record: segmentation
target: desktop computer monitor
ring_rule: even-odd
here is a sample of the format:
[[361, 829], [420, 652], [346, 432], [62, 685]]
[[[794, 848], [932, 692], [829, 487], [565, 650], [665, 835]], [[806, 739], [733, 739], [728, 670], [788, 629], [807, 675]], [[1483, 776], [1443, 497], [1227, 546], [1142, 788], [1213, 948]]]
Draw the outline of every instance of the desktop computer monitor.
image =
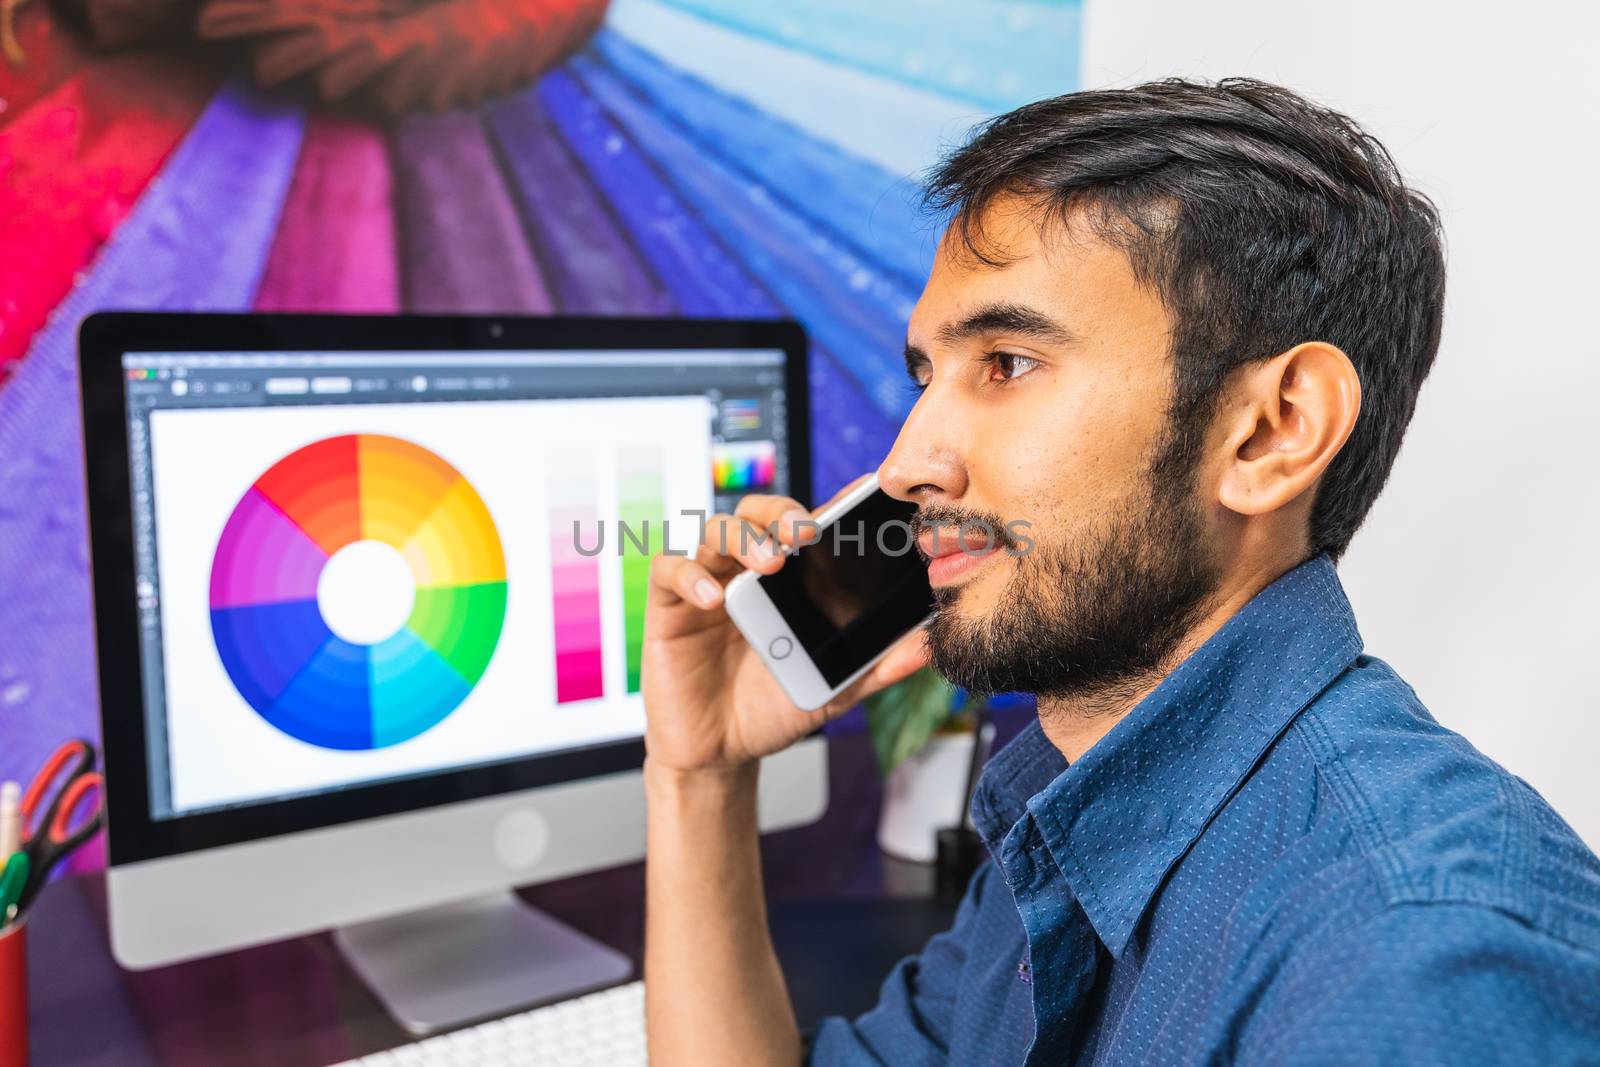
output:
[[[420, 1032], [622, 979], [628, 961], [521, 905], [508, 889], [643, 856], [641, 640], [650, 555], [698, 542], [700, 520], [754, 491], [808, 496], [805, 341], [799, 326], [784, 322], [109, 313], [84, 321], [80, 356], [109, 820], [109, 911], [114, 954], [128, 967], [147, 967], [334, 926], [349, 958], [403, 1023]], [[812, 822], [826, 806], [825, 751], [815, 737], [762, 768], [763, 828]]]

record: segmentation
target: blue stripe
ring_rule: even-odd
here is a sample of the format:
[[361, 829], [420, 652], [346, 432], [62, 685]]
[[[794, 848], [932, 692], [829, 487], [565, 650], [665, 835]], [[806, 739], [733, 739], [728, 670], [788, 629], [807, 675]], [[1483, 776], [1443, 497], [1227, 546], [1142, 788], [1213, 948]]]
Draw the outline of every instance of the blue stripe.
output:
[[904, 84], [851, 65], [825, 59], [724, 26], [654, 0], [612, 0], [605, 23], [607, 31], [623, 37], [726, 94], [900, 176], [913, 178], [937, 158], [942, 146], [958, 138], [991, 109]]
[[[776, 317], [787, 313], [745, 269], [656, 170], [649, 160], [571, 75], [559, 69], [547, 74], [536, 89], [560, 135], [628, 230], [651, 268], [664, 281], [683, 315], [719, 317]], [[897, 423], [885, 418], [864, 397], [858, 384], [827, 350], [813, 342], [810, 361], [813, 485], [792, 487], [796, 496], [821, 502], [883, 458], [897, 431]]]
[[529, 93], [535, 93], [547, 108], [553, 124], [590, 179], [606, 198], [657, 277], [663, 281], [682, 315], [718, 317], [777, 317], [782, 311], [653, 167], [650, 161], [569, 74], [559, 68], [548, 73]]
[[909, 407], [901, 358], [906, 322], [915, 299], [911, 292], [876, 265], [864, 260], [777, 198], [763, 185], [739, 173], [668, 122], [587, 54], [570, 60], [570, 68], [641, 149], [646, 150], [678, 190], [765, 289], [803, 321], [822, 346], [842, 356], [876, 408], [897, 424]]
[[967, 101], [995, 111], [1009, 110], [1024, 102], [1076, 90], [1079, 77], [1082, 3], [978, 2], [971, 0], [919, 0], [915, 3], [863, 3], [858, 0], [809, 0], [804, 4], [751, 3], [747, 0], [665, 0], [669, 5], [718, 24], [791, 49], [852, 66], [918, 88]]
[[912, 289], [920, 287], [931, 268], [934, 242], [931, 225], [917, 208], [919, 190], [911, 183], [852, 155], [658, 60], [655, 56], [615, 33], [600, 32], [594, 42], [597, 53], [644, 98], [708, 149], [740, 167], [790, 203], [793, 208], [853, 247], [864, 258], [876, 260]]
[[[24, 777], [63, 735], [98, 736], [96, 685], [91, 669], [95, 655], [83, 508], [83, 462], [76, 365], [78, 324], [91, 312], [107, 308], [162, 310], [242, 310], [253, 302], [298, 153], [304, 124], [300, 111], [270, 103], [237, 86], [228, 86], [215, 98], [107, 245], [90, 274], [69, 294], [37, 337], [13, 380], [0, 393], [0, 631], [7, 635], [0, 657], [0, 715], [7, 723], [7, 744], [0, 746], [0, 778]], [[109, 698], [126, 708], [135, 694], [109, 694]]]

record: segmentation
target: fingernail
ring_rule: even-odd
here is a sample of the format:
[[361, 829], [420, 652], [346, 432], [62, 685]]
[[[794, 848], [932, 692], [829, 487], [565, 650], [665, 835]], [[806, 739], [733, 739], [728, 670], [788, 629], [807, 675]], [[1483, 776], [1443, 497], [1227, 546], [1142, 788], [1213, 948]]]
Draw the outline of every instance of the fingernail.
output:
[[693, 588], [696, 598], [703, 606], [708, 607], [714, 606], [720, 594], [720, 590], [716, 583], [705, 577], [696, 582]]
[[812, 536], [815, 531], [815, 523], [811, 515], [802, 509], [797, 508], [785, 512], [780, 518], [780, 529], [789, 531], [794, 541], [798, 542]]

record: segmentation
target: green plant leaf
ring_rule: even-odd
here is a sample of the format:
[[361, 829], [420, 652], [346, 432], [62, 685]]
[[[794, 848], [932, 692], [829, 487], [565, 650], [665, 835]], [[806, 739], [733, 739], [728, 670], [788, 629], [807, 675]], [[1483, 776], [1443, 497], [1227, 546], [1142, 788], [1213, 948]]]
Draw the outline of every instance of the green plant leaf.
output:
[[955, 689], [931, 668], [924, 667], [900, 682], [870, 697], [865, 701], [868, 724], [880, 772], [886, 776], [904, 760], [922, 748], [951, 715]]

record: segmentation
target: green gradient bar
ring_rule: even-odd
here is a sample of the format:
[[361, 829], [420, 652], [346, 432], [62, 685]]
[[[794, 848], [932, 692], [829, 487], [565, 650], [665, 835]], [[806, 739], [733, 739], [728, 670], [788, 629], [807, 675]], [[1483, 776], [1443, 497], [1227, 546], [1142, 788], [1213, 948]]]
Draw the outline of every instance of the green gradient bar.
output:
[[626, 692], [635, 693], [640, 690], [640, 670], [651, 557], [661, 551], [664, 512], [662, 460], [659, 451], [646, 448], [627, 448], [618, 451], [619, 497], [619, 520], [618, 539], [622, 560], [625, 638]]

